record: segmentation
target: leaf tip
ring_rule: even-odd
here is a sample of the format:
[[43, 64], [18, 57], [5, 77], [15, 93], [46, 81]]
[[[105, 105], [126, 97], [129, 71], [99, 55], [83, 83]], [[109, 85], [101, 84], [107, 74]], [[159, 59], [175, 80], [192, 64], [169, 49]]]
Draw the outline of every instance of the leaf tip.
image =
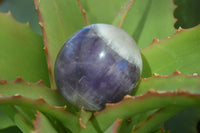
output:
[[122, 124], [123, 120], [124, 119], [121, 119], [117, 118], [117, 119], [114, 123], [112, 133], [117, 133], [119, 129], [121, 124]]
[[33, 125], [36, 131], [39, 127], [39, 123], [41, 115], [39, 111], [37, 111], [35, 115], [36, 119], [34, 120], [33, 121]]
[[86, 126], [83, 121], [82, 118], [79, 118], [79, 123], [81, 127], [81, 128], [86, 129]]
[[114, 103], [107, 103], [105, 104], [105, 108], [104, 109], [108, 107], [111, 107], [116, 105], [119, 104], [125, 100], [128, 100], [133, 99], [133, 96], [129, 95], [125, 95], [121, 101]]

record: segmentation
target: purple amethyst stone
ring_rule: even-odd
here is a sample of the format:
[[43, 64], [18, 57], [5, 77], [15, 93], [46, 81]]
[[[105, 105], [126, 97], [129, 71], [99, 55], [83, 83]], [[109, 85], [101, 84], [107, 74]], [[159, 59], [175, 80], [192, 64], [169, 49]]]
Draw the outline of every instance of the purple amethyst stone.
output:
[[85, 110], [92, 111], [97, 111], [102, 109], [105, 107], [105, 103], [115, 103], [123, 99], [124, 95], [131, 94], [137, 84], [142, 70], [142, 61], [141, 57], [140, 52], [134, 41], [131, 36], [121, 29], [111, 25], [103, 24], [94, 24], [85, 27], [73, 35], [64, 45], [61, 49], [57, 57], [55, 65], [55, 77], [57, 86], [59, 91], [65, 99], [75, 106], [79, 108], [83, 106]]

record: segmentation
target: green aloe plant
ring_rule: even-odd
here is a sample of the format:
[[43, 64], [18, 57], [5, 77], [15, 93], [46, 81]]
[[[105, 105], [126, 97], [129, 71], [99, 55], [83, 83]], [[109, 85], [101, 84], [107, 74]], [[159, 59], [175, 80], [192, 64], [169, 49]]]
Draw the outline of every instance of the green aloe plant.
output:
[[[18, 132], [33, 133], [57, 132], [62, 133], [131, 133], [166, 133], [171, 129], [172, 133], [182, 132], [189, 133], [193, 133], [200, 132], [200, 124], [198, 123], [200, 119], [200, 61], [200, 39], [199, 10], [197, 5], [200, 4], [197, 0], [190, 1], [184, 0], [114, 0], [34, 0], [34, 5], [38, 15], [38, 22], [41, 26], [42, 36], [36, 25], [23, 24], [17, 21], [12, 16], [15, 12], [0, 13], [0, 133]], [[95, 23], [105, 23], [114, 25], [123, 29], [135, 39], [139, 48], [140, 48], [143, 60], [143, 72], [139, 84], [131, 96], [125, 96], [123, 100], [114, 104], [106, 104], [105, 109], [97, 112], [89, 112], [77, 109], [65, 101], [57, 91], [54, 79], [54, 63], [59, 50], [66, 40], [74, 33], [86, 25]], [[11, 1], [15, 4], [21, 1]], [[1, 7], [5, 1], [1, 1]], [[177, 28], [180, 26], [184, 28]]]

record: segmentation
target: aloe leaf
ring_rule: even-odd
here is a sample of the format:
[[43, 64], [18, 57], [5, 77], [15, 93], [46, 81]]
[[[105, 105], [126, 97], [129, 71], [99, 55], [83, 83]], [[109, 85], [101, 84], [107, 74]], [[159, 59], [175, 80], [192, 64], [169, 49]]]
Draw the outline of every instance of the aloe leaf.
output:
[[36, 119], [34, 122], [34, 126], [35, 130], [31, 132], [34, 133], [57, 133], [56, 129], [54, 128], [53, 127], [51, 123], [50, 122], [46, 116], [45, 118], [45, 114], [44, 116], [41, 112], [37, 112]]
[[[13, 107], [13, 108], [17, 115], [17, 119], [21, 119], [17, 121], [21, 121], [21, 123], [23, 123], [29, 127], [31, 129], [33, 129], [32, 120], [35, 119], [35, 115], [36, 111], [31, 108], [22, 107], [14, 106]], [[15, 124], [17, 120], [16, 119], [15, 117]], [[16, 118], [16, 115], [15, 116]]]
[[[44, 99], [47, 103], [52, 105], [59, 106], [70, 105], [59, 95], [58, 91], [47, 88], [41, 81], [36, 83], [30, 83], [26, 82], [20, 78], [19, 78], [14, 81], [10, 81], [0, 80], [0, 93], [4, 95], [3, 96], [7, 97], [15, 95], [20, 95], [24, 96], [28, 98], [32, 98], [36, 99], [40, 98]], [[25, 120], [30, 123], [30, 121], [35, 117], [33, 116], [34, 112], [29, 109], [26, 107], [20, 107], [19, 110], [18, 110]], [[73, 112], [74, 110], [71, 108], [67, 106], [69, 111]], [[13, 118], [12, 114], [10, 117]], [[31, 117], [32, 115], [33, 117]], [[21, 121], [20, 119], [19, 121]]]
[[[33, 123], [26, 121], [28, 120], [24, 118], [24, 113], [22, 114], [18, 107], [14, 106], [6, 105], [2, 105], [4, 106], [0, 106], [1, 111], [8, 116], [11, 121], [12, 121], [14, 125], [19, 126], [17, 127], [21, 129], [21, 131], [25, 132], [29, 132], [33, 129], [32, 124]], [[2, 120], [1, 117], [0, 119]]]
[[38, 99], [36, 99], [26, 98], [19, 95], [13, 95], [15, 96], [5, 97], [0, 97], [0, 105], [16, 105], [25, 107], [34, 109], [39, 111], [43, 113], [51, 116], [58, 120], [67, 128], [73, 132], [77, 132], [79, 130], [78, 119], [75, 115], [72, 114], [67, 112], [65, 107], [58, 107], [47, 104], [42, 98]]
[[[186, 75], [182, 74], [178, 71], [175, 71], [174, 73], [168, 76], [164, 76], [156, 74], [155, 73], [152, 77], [148, 78], [141, 79], [141, 81], [140, 83], [134, 92], [134, 95], [141, 95], [145, 93], [150, 89], [153, 88], [158, 91], [173, 91], [177, 89], [178, 88], [180, 88], [184, 90], [187, 90], [193, 93], [200, 93], [198, 89], [194, 89], [200, 85], [200, 75]], [[155, 129], [154, 126], [161, 124], [162, 124], [171, 117], [175, 115], [176, 113], [180, 112], [181, 109], [183, 110], [185, 108], [180, 108], [180, 110], [177, 110], [176, 112], [176, 108], [170, 110], [167, 106], [166, 109], [163, 110], [158, 113], [156, 113], [157, 118], [159, 118], [159, 120], [155, 120], [153, 123], [151, 120], [154, 120], [155, 115], [152, 119], [144, 121], [150, 123], [145, 124], [138, 129], [140, 130], [135, 132], [145, 132], [144, 130], [148, 130], [147, 132], [150, 132]], [[161, 127], [157, 126], [157, 129]], [[158, 122], [160, 122], [159, 123], [155, 123]]]
[[175, 91], [173, 90], [181, 89], [186, 90], [192, 93], [200, 93], [199, 89], [197, 89], [200, 84], [200, 75], [186, 75], [182, 74], [178, 71], [176, 70], [173, 74], [166, 76], [155, 74], [151, 77], [147, 78], [141, 78], [140, 82], [136, 89], [134, 90], [133, 95], [141, 95], [147, 93], [149, 89], [154, 88], [155, 90], [162, 91]]
[[[148, 77], [152, 75], [152, 73], [158, 73], [163, 75], [167, 75], [170, 74], [177, 69], [181, 71], [182, 73], [187, 74], [200, 73], [200, 64], [198, 60], [200, 57], [199, 51], [200, 47], [200, 24], [199, 26], [189, 29], [185, 30], [181, 29], [179, 29], [177, 33], [171, 37], [167, 38], [169, 39], [159, 40], [155, 39], [153, 43], [149, 46], [145, 48], [141, 51], [143, 56], [143, 70], [142, 77]], [[191, 64], [195, 64], [196, 65], [191, 65]]]
[[[154, 37], [160, 38], [164, 38], [168, 36], [173, 34], [175, 32], [174, 25], [175, 20], [173, 16], [174, 7], [175, 7], [172, 1], [172, 0], [167, 1], [151, 0], [147, 2], [144, 0], [137, 1], [133, 0], [113, 1], [108, 0], [110, 1], [86, 0], [88, 1], [81, 1], [81, 3], [86, 13], [87, 18], [90, 24], [93, 23], [105, 23], [112, 24], [116, 26], [121, 27], [131, 35], [135, 39], [138, 44], [139, 48], [144, 48], [146, 46], [151, 43]], [[159, 13], [157, 10], [159, 7]], [[155, 18], [156, 15], [159, 18]]]
[[39, 24], [38, 23], [38, 18], [33, 1], [34, 0], [19, 0], [15, 1], [11, 0], [11, 1], [6, 0], [1, 4], [0, 5], [0, 12], [6, 12], [11, 11], [14, 18], [18, 21], [24, 23], [29, 22], [32, 29], [37, 33], [41, 35], [41, 29]]
[[57, 88], [55, 87], [54, 74], [54, 66], [55, 60], [59, 51], [61, 47], [65, 42], [72, 34], [80, 29], [84, 26], [84, 19], [81, 13], [81, 11], [76, 0], [50, 0], [52, 1], [46, 0], [34, 0], [36, 9], [38, 13], [39, 18], [39, 22], [41, 26], [42, 30], [45, 47], [45, 49], [47, 57], [48, 65], [51, 81], [52, 88]]
[[[130, 96], [126, 96], [123, 101], [120, 102], [115, 104], [108, 104], [106, 108], [103, 110], [94, 114], [94, 118], [93, 119], [92, 118], [90, 124], [89, 122], [85, 131], [84, 129], [84, 132], [91, 131], [96, 132], [96, 126], [92, 126], [92, 122], [94, 122], [98, 124], [98, 128], [102, 131], [104, 131], [118, 118], [122, 119], [126, 119], [138, 114], [141, 113], [155, 109], [170, 106], [175, 107], [179, 106], [179, 107], [200, 106], [199, 102], [200, 100], [200, 95], [198, 94], [194, 94], [184, 91], [163, 92], [161, 92], [150, 90], [152, 91], [149, 91], [145, 94], [141, 96], [132, 97]], [[199, 89], [198, 86], [197, 89]]]
[[5, 106], [0, 106], [0, 110], [14, 122], [14, 119], [16, 112], [13, 107], [14, 106], [7, 105], [3, 105]]
[[126, 15], [125, 19], [119, 21], [120, 24], [123, 20], [123, 24], [120, 27], [130, 34], [134, 38], [138, 45], [140, 49], [145, 47], [149, 45], [152, 41], [154, 37], [155, 37], [160, 39], [165, 38], [175, 33], [175, 29], [174, 26], [175, 20], [173, 16], [173, 12], [175, 7], [172, 0], [161, 1], [159, 0], [148, 0], [150, 1], [142, 0], [135, 0], [135, 1], [130, 8]]
[[0, 123], [0, 129], [4, 129], [15, 125], [13, 121], [4, 113], [1, 111], [0, 112], [0, 120], [1, 118]]
[[31, 82], [35, 82], [39, 80], [43, 80], [46, 85], [49, 86], [49, 80], [46, 61], [45, 56], [43, 49], [42, 37], [37, 34], [26, 24], [22, 24], [13, 19], [13, 18], [10, 13], [10, 12], [6, 13], [0, 13], [0, 26], [1, 24], [0, 31], [0, 48], [1, 46], [0, 53], [0, 79], [13, 80], [19, 76], [19, 75], [25, 79], [27, 81]]
[[20, 78], [18, 78], [14, 81], [12, 81], [0, 80], [0, 93], [7, 97], [7, 96], [20, 95], [30, 98], [34, 98], [35, 99], [39, 98], [43, 98], [46, 102], [52, 105], [59, 106], [63, 106], [67, 104], [66, 100], [64, 100], [62, 96], [57, 92], [59, 91], [53, 90], [51, 89], [46, 87], [41, 81], [34, 83], [30, 83], [25, 81]]
[[147, 118], [147, 120], [142, 123], [135, 128], [132, 132], [133, 133], [143, 133], [154, 132], [160, 129], [161, 126], [162, 128], [163, 123], [171, 117], [175, 115], [177, 113], [183, 110], [185, 108], [177, 107], [169, 107], [171, 106], [163, 108], [152, 114]]
[[181, 26], [183, 28], [190, 28], [199, 24], [200, 24], [200, 16], [199, 18], [200, 7], [199, 9], [200, 1], [198, 0], [194, 0], [190, 1], [186, 0], [174, 0], [174, 2], [177, 6], [177, 7], [174, 13], [175, 17], [177, 18], [177, 22], [175, 24], [176, 28], [179, 28]]
[[141, 113], [137, 115], [134, 115], [134, 116], [127, 119], [123, 120], [123, 122], [120, 127], [119, 132], [119, 133], [121, 132], [125, 132], [129, 133], [132, 132], [133, 129], [139, 124], [145, 121], [148, 117], [150, 115], [156, 111], [157, 109], [156, 110], [152, 110], [147, 112]]
[[173, 117], [167, 121], [165, 123], [165, 128], [171, 131], [170, 133], [195, 133], [199, 132], [199, 125], [200, 115], [199, 111], [200, 113], [200, 108], [198, 107], [194, 108], [193, 106], [193, 108], [189, 108], [184, 110], [177, 114]]
[[99, 23], [103, 23], [112, 24], [115, 18], [122, 9], [126, 8], [126, 7], [129, 2], [129, 0], [114, 0], [116, 1], [108, 0], [100, 0], [102, 1], [96, 0], [87, 0], [81, 1], [83, 0], [77, 0], [80, 1], [82, 6], [85, 11], [87, 18], [90, 24]]
[[123, 119], [123, 120], [118, 130], [118, 133], [123, 132], [130, 133], [135, 127], [138, 122], [140, 116], [143, 116], [140, 114], [138, 115], [133, 116], [135, 117], [131, 117], [127, 119]]
[[17, 114], [16, 113], [15, 118], [14, 116], [16, 126], [23, 132], [26, 133], [30, 132], [32, 129], [32, 127], [27, 124], [26, 123], [23, 119], [22, 117], [21, 119], [21, 116]]
[[79, 123], [81, 127], [81, 128], [86, 129], [87, 124], [89, 120], [92, 116], [92, 113], [90, 112], [85, 111], [83, 107], [81, 109], [80, 119], [79, 117]]
[[103, 133], [118, 133], [121, 125], [122, 123], [122, 119], [118, 119]]

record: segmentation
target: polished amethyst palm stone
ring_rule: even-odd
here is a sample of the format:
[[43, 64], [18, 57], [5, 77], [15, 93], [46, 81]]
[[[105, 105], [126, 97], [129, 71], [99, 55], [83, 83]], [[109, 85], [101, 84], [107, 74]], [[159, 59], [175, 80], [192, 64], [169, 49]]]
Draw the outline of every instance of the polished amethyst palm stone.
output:
[[85, 110], [91, 111], [95, 111], [103, 109], [106, 103], [114, 103], [122, 100], [125, 95], [131, 93], [135, 87], [139, 79], [142, 69], [142, 62], [140, 52], [131, 36], [130, 36], [123, 30], [113, 26], [105, 24], [94, 24], [85, 27], [73, 35], [64, 45], [61, 49], [57, 57], [55, 65], [55, 77], [57, 86], [59, 91], [65, 99], [75, 106], [80, 108], [83, 106]]

